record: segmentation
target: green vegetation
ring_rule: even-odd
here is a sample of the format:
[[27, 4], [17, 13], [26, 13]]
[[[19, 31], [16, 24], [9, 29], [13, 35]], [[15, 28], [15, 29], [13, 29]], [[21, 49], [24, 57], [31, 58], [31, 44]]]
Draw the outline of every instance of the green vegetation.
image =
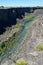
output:
[[24, 17], [24, 19], [25, 21], [30, 20], [31, 20], [31, 18], [35, 17], [31, 15], [28, 15]]
[[[34, 22], [33, 21], [35, 17], [36, 16], [29, 15], [31, 16], [26, 16], [24, 20], [27, 20], [25, 21], [30, 23], [28, 24], [27, 29], [29, 29], [30, 25], [32, 25]], [[26, 18], [27, 18], [28, 19], [26, 19]]]
[[19, 28], [23, 25], [21, 24], [17, 24], [16, 23], [15, 28]]
[[[13, 28], [13, 30], [17, 28], [17, 29], [22, 27], [23, 24], [21, 23], [14, 25], [7, 31], [8, 35], [9, 33], [13, 35], [12, 37], [11, 37], [6, 41], [2, 43], [0, 41], [0, 55], [5, 53], [5, 51], [10, 50], [8, 49], [12, 48], [13, 44], [17, 41], [19, 37], [19, 33], [15, 33], [14, 35], [11, 31], [12, 31]], [[26, 16], [25, 15], [24, 22], [25, 22], [29, 21], [33, 19], [33, 16], [28, 16], [30, 15]]]
[[20, 22], [19, 24], [14, 25], [13, 24], [12, 29], [18, 28], [21, 28], [22, 24]]
[[43, 45], [37, 44], [35, 48], [40, 51], [43, 51]]
[[0, 44], [0, 55], [4, 53], [5, 51], [9, 49], [13, 46], [14, 43], [14, 41], [15, 43], [18, 38], [19, 37], [17, 33], [10, 38], [12, 39], [9, 39], [9, 40], [5, 42]]
[[11, 33], [12, 29], [16, 29], [17, 27], [17, 29], [22, 27], [22, 24], [15, 24], [17, 25], [13, 25], [10, 29], [7, 30], [7, 34], [8, 33], [12, 34], [12, 37], [11, 37], [6, 41], [2, 43], [0, 41], [0, 56], [2, 54], [13, 46], [13, 45], [17, 40], [19, 36], [19, 34], [17, 33], [13, 33], [15, 34]]
[[22, 59], [21, 59], [17, 61], [16, 64], [17, 65], [27, 65], [26, 61]]
[[20, 23], [15, 25], [14, 25], [9, 28], [9, 30], [7, 27], [7, 31], [9, 34], [12, 30], [18, 28], [16, 29], [20, 29], [22, 26], [22, 24]]
[[30, 19], [32, 17], [28, 15], [29, 16], [25, 16], [24, 19], [27, 20], [25, 19]]

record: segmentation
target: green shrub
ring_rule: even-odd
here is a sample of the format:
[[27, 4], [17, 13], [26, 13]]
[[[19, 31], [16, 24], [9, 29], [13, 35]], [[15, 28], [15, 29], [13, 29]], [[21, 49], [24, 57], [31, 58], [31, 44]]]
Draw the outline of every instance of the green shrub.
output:
[[38, 46], [37, 44], [35, 48], [40, 51], [43, 51], [43, 45], [38, 44]]
[[29, 15], [31, 16], [28, 15], [24, 17], [24, 20], [29, 20], [34, 16]]
[[18, 37], [19, 37], [17, 33], [16, 32], [15, 36], [12, 36], [11, 39], [6, 42], [3, 42], [5, 43], [5, 47], [2, 48], [2, 44], [4, 43], [1, 43], [0, 46], [0, 56], [2, 54], [13, 46], [13, 44], [17, 41]]
[[23, 25], [21, 24], [17, 24], [16, 23], [15, 28], [19, 28]]
[[17, 24], [13, 26], [12, 25], [12, 29], [17, 28], [21, 28], [22, 26], [22, 24], [20, 23], [18, 24]]
[[21, 59], [17, 61], [16, 64], [17, 65], [27, 65], [26, 61], [22, 59]]

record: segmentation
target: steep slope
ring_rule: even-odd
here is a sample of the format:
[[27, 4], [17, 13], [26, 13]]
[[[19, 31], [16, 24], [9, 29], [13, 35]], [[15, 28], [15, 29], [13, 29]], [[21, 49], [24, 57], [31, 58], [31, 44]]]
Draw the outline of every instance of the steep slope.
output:
[[[0, 61], [2, 57], [3, 60], [6, 56], [7, 57], [17, 49], [18, 49], [18, 47], [21, 43], [26, 33], [27, 27], [29, 24], [29, 20], [30, 22], [34, 19], [33, 15], [28, 21], [24, 22], [23, 26], [22, 27], [20, 35], [19, 33], [19, 37], [17, 41], [18, 42], [13, 42], [13, 44], [14, 44], [12, 48], [4, 53], [5, 54], [0, 56]], [[13, 39], [13, 41], [14, 41], [14, 40]]]
[[[9, 53], [7, 53], [4, 55], [3, 58], [0, 57], [0, 59], [3, 59], [1, 63], [1, 65], [2, 65], [7, 62], [6, 61], [11, 60], [13, 61], [16, 62], [18, 59], [20, 59], [20, 58], [24, 58], [26, 61], [28, 65], [43, 65], [43, 51], [39, 51], [38, 49], [35, 48], [37, 44], [43, 45], [43, 14], [41, 12], [43, 12], [43, 10], [40, 11], [37, 11], [34, 13], [34, 16], [35, 14], [38, 14], [36, 15], [37, 17], [32, 20], [31, 19], [26, 21], [26, 23], [25, 22], [21, 34], [20, 34], [20, 37], [19, 40], [16, 42], [15, 47], [13, 46], [12, 51], [9, 50]], [[29, 24], [29, 21], [31, 21], [31, 24]], [[11, 53], [11, 55], [9, 55]], [[8, 58], [7, 60], [6, 58]], [[4, 59], [6, 59], [6, 61]], [[19, 43], [19, 46], [18, 46]], [[6, 55], [6, 54], [8, 54]], [[9, 56], [11, 56], [9, 57]], [[6, 58], [5, 58], [6, 57]], [[4, 58], [4, 59], [3, 59]], [[10, 64], [9, 65], [10, 65]]]
[[24, 58], [27, 62], [29, 65], [43, 65], [43, 51], [37, 51], [39, 50], [35, 48], [37, 44], [43, 45], [43, 15], [41, 14], [39, 15], [38, 13], [38, 15], [34, 21], [33, 25], [30, 27], [28, 29], [26, 33], [25, 37], [21, 43], [22, 43], [17, 50], [18, 51], [14, 51], [16, 52], [12, 54], [11, 59], [16, 61], [17, 60], [21, 58]]

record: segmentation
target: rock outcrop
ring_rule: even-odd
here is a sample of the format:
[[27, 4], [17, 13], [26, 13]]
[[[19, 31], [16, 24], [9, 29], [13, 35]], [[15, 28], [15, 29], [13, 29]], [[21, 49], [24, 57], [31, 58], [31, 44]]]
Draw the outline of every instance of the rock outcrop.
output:
[[0, 34], [2, 34], [6, 29], [5, 28], [9, 26], [11, 26], [17, 23], [17, 19], [16, 21], [17, 18], [22, 19], [25, 14], [25, 13], [29, 13], [29, 14], [34, 12], [34, 10], [39, 9], [43, 9], [43, 8], [39, 7], [17, 7], [19, 8], [15, 7], [17, 8], [12, 7], [8, 8], [4, 8], [3, 6], [1, 7], [0, 8]]

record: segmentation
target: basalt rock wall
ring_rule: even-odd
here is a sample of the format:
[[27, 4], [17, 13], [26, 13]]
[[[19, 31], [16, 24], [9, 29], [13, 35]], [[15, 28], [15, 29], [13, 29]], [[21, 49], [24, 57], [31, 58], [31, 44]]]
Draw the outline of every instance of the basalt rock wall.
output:
[[33, 10], [39, 9], [43, 9], [43, 8], [31, 7], [17, 7], [19, 8], [15, 7], [17, 8], [13, 8], [9, 7], [11, 8], [0, 8], [0, 34], [2, 34], [6, 29], [5, 28], [9, 26], [9, 27], [16, 24], [18, 22], [16, 20], [17, 18], [22, 19], [23, 17], [21, 16], [24, 16], [26, 12], [27, 13], [33, 13], [35, 11]]

